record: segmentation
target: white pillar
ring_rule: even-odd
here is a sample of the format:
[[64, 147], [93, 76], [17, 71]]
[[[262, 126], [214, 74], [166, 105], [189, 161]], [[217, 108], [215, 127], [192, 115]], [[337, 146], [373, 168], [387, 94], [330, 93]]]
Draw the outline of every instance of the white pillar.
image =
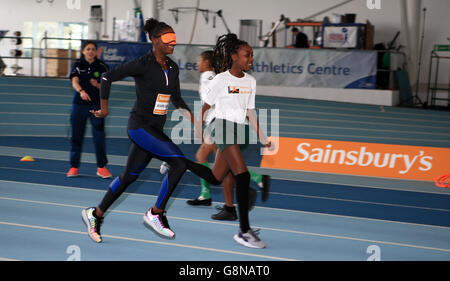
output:
[[108, 16], [108, 0], [104, 0], [103, 5], [103, 29], [102, 38], [100, 38], [104, 40], [108, 38], [109, 38], [108, 33], [108, 23], [109, 25]]
[[411, 41], [412, 45], [412, 57], [417, 58], [418, 58], [418, 54], [420, 38], [421, 17], [421, 4], [422, 0], [409, 0], [408, 3], [408, 20], [409, 24]]
[[417, 76], [420, 41], [421, 13], [421, 8], [422, 0], [401, 0], [400, 4], [402, 27], [402, 32], [405, 37], [406, 49], [408, 60], [408, 71], [411, 85], [414, 85], [416, 82]]
[[[149, 0], [147, 1], [146, 2], [146, 6], [143, 2], [143, 9], [144, 17], [144, 21], [148, 18], [152, 18], [152, 17], [159, 20], [159, 11], [158, 7], [163, 4], [162, 3], [158, 3], [163, 1], [153, 0]], [[144, 4], [146, 8], [145, 9], [144, 11]]]

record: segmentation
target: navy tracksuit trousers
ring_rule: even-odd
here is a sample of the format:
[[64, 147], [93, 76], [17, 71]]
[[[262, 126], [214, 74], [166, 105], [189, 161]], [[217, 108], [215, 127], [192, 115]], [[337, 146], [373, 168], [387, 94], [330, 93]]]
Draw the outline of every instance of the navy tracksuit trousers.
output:
[[105, 118], [96, 118], [92, 113], [88, 112], [93, 108], [88, 105], [80, 105], [74, 103], [72, 106], [70, 119], [72, 127], [70, 161], [71, 166], [77, 168], [80, 166], [82, 147], [83, 142], [86, 129], [87, 120], [89, 119], [92, 127], [92, 135], [94, 143], [97, 165], [99, 167], [104, 167], [107, 163], [105, 136]]

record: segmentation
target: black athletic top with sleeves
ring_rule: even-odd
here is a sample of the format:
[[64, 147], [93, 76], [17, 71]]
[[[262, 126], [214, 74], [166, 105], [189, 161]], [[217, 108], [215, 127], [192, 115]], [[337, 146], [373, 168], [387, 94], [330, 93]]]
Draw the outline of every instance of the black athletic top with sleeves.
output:
[[109, 70], [108, 66], [101, 60], [97, 59], [92, 63], [87, 62], [84, 58], [81, 58], [73, 63], [69, 77], [71, 79], [74, 77], [79, 77], [79, 83], [83, 90], [84, 89], [89, 96], [92, 101], [86, 101], [81, 98], [79, 93], [74, 90], [73, 103], [83, 105], [90, 105], [95, 107], [93, 108], [100, 108], [100, 103], [99, 90], [91, 84], [90, 79], [96, 79], [99, 83], [101, 75]]
[[162, 130], [165, 124], [168, 106], [170, 100], [177, 109], [181, 108], [191, 111], [181, 96], [179, 78], [179, 69], [176, 63], [168, 57], [167, 60], [168, 69], [167, 74], [157, 62], [153, 52], [149, 51], [146, 55], [121, 65], [103, 74], [101, 80], [100, 95], [101, 99], [108, 99], [112, 82], [120, 80], [128, 76], [133, 77], [135, 81], [136, 95], [137, 98], [132, 109], [128, 123], [128, 129], [135, 129], [142, 128], [149, 125]]

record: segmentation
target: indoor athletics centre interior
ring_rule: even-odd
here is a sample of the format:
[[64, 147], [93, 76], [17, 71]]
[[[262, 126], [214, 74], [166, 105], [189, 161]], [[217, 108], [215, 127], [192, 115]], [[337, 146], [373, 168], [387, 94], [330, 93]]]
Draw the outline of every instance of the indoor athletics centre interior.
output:
[[[237, 262], [306, 261], [450, 261], [450, 59], [449, 6], [448, 0], [282, 0], [275, 7], [272, 0], [227, 1], [174, 0], [18, 0], [2, 1], [0, 13], [0, 261], [132, 261]], [[155, 81], [175, 82], [182, 99], [196, 119], [202, 108], [202, 68], [199, 60], [205, 51], [215, 50], [213, 60], [220, 61], [219, 39], [230, 32], [252, 52], [244, 59], [238, 48], [223, 51], [232, 63], [223, 71], [231, 75], [236, 70], [257, 82], [249, 92], [243, 87], [228, 86], [227, 98], [253, 98], [259, 126], [266, 138], [261, 140], [253, 133], [248, 146], [239, 148], [240, 156], [230, 156], [226, 149], [207, 155], [206, 162], [212, 173], [220, 153], [230, 169], [234, 216], [213, 217], [228, 210], [225, 183], [207, 186], [192, 170], [186, 170], [170, 195], [165, 194], [171, 184], [177, 165], [169, 165], [167, 175], [160, 171], [165, 158], [156, 152], [160, 141], [142, 140], [147, 146], [138, 144], [131, 134], [130, 123], [140, 109], [149, 114], [148, 124], [166, 118], [162, 131], [187, 159], [198, 162], [199, 148], [203, 145], [189, 119], [182, 114], [172, 92], [158, 94], [154, 110], [141, 97], [156, 95], [141, 84], [154, 85]], [[86, 219], [85, 208], [97, 206], [126, 181], [134, 146], [157, 155], [134, 176], [133, 181], [105, 212], [101, 229], [102, 242], [93, 241], [92, 232], [100, 232], [98, 215]], [[167, 201], [164, 218], [176, 236], [168, 238], [150, 226], [145, 217], [149, 208], [160, 206], [162, 198]], [[254, 175], [264, 175], [265, 182], [250, 180], [249, 186], [256, 194], [238, 195], [242, 187], [240, 165], [231, 165], [239, 160]], [[249, 209], [248, 218], [254, 237], [265, 243], [261, 249], [249, 246], [242, 230], [242, 208]], [[163, 68], [150, 74], [126, 67], [131, 62], [143, 62], [150, 53]], [[82, 103], [89, 106], [83, 121], [75, 122]], [[104, 109], [105, 92], [109, 93], [107, 117], [98, 117], [98, 112]], [[150, 33], [146, 23], [150, 18], [160, 22]], [[162, 49], [170, 66], [157, 61]], [[208, 77], [212, 86], [223, 75]], [[188, 270], [176, 269], [176, 275], [190, 275]], [[177, 35], [167, 44], [164, 34]], [[106, 155], [107, 163], [99, 164], [101, 153]], [[243, 110], [253, 110], [251, 105], [243, 104]], [[94, 48], [92, 60], [87, 45]], [[206, 185], [209, 198], [202, 196]], [[214, 114], [223, 106], [217, 102]], [[104, 123], [97, 129], [99, 119]]]

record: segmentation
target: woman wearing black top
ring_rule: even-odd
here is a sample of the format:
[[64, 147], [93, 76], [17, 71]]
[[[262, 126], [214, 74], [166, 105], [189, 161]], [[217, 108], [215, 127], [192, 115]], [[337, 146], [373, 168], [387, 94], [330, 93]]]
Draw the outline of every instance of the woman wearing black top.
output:
[[187, 110], [192, 123], [194, 120], [193, 115], [181, 96], [178, 74], [179, 70], [175, 62], [166, 56], [173, 53], [176, 42], [176, 36], [171, 26], [153, 19], [147, 19], [144, 28], [152, 42], [154, 48], [149, 53], [135, 60], [119, 66], [102, 75], [100, 92], [101, 102], [101, 109], [92, 112], [97, 118], [103, 118], [108, 115], [108, 100], [111, 84], [128, 76], [134, 77], [137, 98], [130, 114], [127, 129], [128, 135], [132, 143], [130, 148], [126, 167], [122, 174], [114, 179], [100, 204], [96, 207], [88, 208], [82, 211], [82, 217], [88, 228], [88, 235], [96, 242], [101, 242], [100, 227], [103, 219], [103, 215], [110, 206], [139, 175], [145, 168], [153, 157], [157, 158], [168, 163], [171, 167], [170, 172], [164, 177], [156, 204], [145, 213], [143, 221], [161, 235], [172, 238], [176, 235], [170, 228], [165, 213], [165, 208], [169, 198], [184, 173], [188, 169], [215, 185], [220, 184], [209, 169], [186, 158], [180, 150], [163, 131], [170, 100], [177, 109]]

